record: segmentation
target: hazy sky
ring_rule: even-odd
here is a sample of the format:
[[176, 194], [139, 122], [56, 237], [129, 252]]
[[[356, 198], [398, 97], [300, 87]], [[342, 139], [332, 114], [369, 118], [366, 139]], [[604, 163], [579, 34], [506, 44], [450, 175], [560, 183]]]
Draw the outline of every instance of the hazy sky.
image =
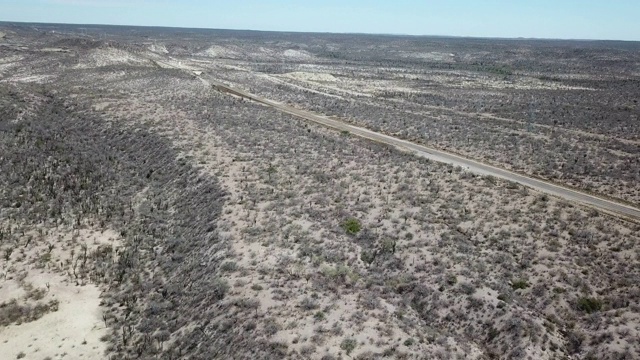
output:
[[96, 24], [143, 25], [237, 29], [326, 32], [351, 32], [492, 37], [523, 37], [640, 40], [640, 0], [421, 0], [309, 0], [303, 1], [281, 0], [19, 0], [0, 0], [0, 21], [46, 22]]

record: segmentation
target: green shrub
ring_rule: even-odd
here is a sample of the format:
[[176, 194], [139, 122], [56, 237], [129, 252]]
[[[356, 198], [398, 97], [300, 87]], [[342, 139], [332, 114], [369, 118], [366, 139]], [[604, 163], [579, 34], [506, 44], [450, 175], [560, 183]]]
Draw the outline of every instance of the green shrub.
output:
[[350, 235], [354, 235], [361, 231], [361, 225], [359, 221], [356, 219], [352, 218], [345, 221], [342, 226], [345, 231]]
[[317, 321], [321, 321], [325, 319], [326, 317], [325, 313], [321, 311], [319, 311], [314, 314], [314, 319]]
[[259, 291], [263, 290], [263, 286], [262, 286], [259, 284], [253, 284], [251, 287], [252, 290]]
[[355, 349], [357, 345], [357, 341], [356, 340], [351, 338], [348, 338], [343, 340], [340, 346], [346, 353], [348, 355]]
[[529, 285], [527, 281], [525, 280], [514, 280], [511, 285], [514, 290], [521, 289], [525, 289], [529, 287]]
[[322, 268], [321, 271], [322, 275], [327, 278], [334, 282], [341, 283], [345, 282], [348, 278], [352, 281], [357, 281], [359, 278], [359, 274], [351, 270], [348, 266], [343, 265], [339, 265], [335, 267], [331, 267], [327, 266]]
[[301, 308], [308, 311], [316, 309], [319, 307], [319, 304], [314, 300], [309, 297], [305, 297], [301, 302], [300, 304]]
[[225, 272], [231, 272], [236, 271], [238, 267], [236, 263], [233, 261], [226, 261], [228, 262], [224, 262], [221, 266], [221, 270]]
[[226, 280], [218, 278], [214, 282], [212, 292], [214, 296], [217, 300], [221, 300], [224, 298], [230, 287], [227, 282]]
[[581, 297], [583, 298], [579, 298], [577, 302], [577, 306], [578, 310], [590, 313], [596, 312], [601, 310], [603, 305], [601, 300], [593, 298], [585, 297]]

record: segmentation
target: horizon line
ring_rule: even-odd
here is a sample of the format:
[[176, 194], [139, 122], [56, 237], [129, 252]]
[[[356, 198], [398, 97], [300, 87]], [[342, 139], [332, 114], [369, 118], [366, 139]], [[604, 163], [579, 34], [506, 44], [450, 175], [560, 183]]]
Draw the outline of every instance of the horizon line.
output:
[[269, 30], [251, 29], [229, 28], [191, 27], [178, 26], [156, 25], [135, 25], [113, 24], [91, 23], [37, 22], [0, 20], [0, 24], [40, 25], [58, 25], [81, 26], [87, 26], [124, 27], [153, 28], [191, 30], [234, 31], [259, 32], [266, 33], [275, 33], [316, 34], [343, 35], [393, 36], [402, 37], [423, 37], [440, 38], [463, 39], [494, 40], [529, 41], [566, 41], [589, 42], [640, 42], [640, 40], [608, 39], [568, 38], [519, 37], [483, 36], [459, 35], [411, 34], [397, 33], [354, 32], [313, 31], [287, 30]]

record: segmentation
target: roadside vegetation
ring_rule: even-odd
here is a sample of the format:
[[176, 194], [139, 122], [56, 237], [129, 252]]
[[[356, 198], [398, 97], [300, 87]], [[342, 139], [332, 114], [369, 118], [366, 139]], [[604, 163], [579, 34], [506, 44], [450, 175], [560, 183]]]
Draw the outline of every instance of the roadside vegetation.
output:
[[[320, 38], [325, 48], [311, 41], [311, 49], [274, 44], [271, 52], [242, 60], [266, 35], [232, 32], [233, 45], [212, 44], [207, 34], [164, 34], [174, 40], [147, 43], [125, 30], [111, 32], [108, 40], [90, 40], [26, 29], [11, 34], [30, 44], [30, 53], [17, 49], [1, 53], [0, 115], [0, 326], [13, 334], [68, 309], [68, 302], [50, 302], [70, 288], [73, 295], [94, 287], [99, 295], [94, 314], [75, 313], [90, 319], [90, 333], [100, 331], [100, 342], [92, 343], [106, 358], [181, 359], [237, 358], [242, 359], [513, 358], [555, 359], [569, 357], [614, 359], [639, 357], [640, 275], [638, 248], [640, 226], [550, 197], [515, 184], [416, 157], [385, 146], [309, 124], [269, 108], [217, 92], [186, 70], [164, 69], [161, 64], [179, 59], [183, 65], [204, 67], [208, 76], [240, 82], [249, 90], [314, 109], [339, 109], [325, 101], [332, 96], [291, 89], [290, 83], [268, 87], [255, 72], [277, 76], [286, 67], [330, 66], [355, 78], [374, 79], [390, 75], [384, 66], [372, 71], [373, 55], [363, 48], [330, 50], [329, 43], [350, 44], [351, 39]], [[438, 136], [441, 126], [424, 116], [395, 116], [401, 111], [426, 111], [419, 94], [394, 106], [387, 93], [374, 98], [341, 93], [339, 117], [387, 124], [384, 130], [407, 129], [406, 137]], [[487, 77], [511, 77], [521, 73], [523, 64], [497, 65], [486, 59], [471, 68]], [[464, 64], [404, 59], [391, 61], [397, 67], [429, 66], [440, 71], [468, 71]], [[26, 343], [15, 344], [1, 336], [12, 357], [56, 356]], [[453, 43], [473, 54], [486, 45]], [[242, 76], [228, 64], [246, 67], [252, 71]], [[482, 150], [491, 140], [468, 140]], [[418, 119], [432, 130], [410, 128]], [[69, 52], [35, 51], [44, 48], [63, 48]], [[627, 157], [619, 165], [631, 174]], [[523, 141], [539, 136], [532, 132], [522, 136]], [[78, 350], [84, 340], [71, 337]], [[631, 184], [628, 191], [632, 200], [637, 189]], [[320, 84], [328, 77], [315, 77], [312, 82]], [[558, 151], [562, 158], [576, 150]], [[461, 103], [446, 103], [452, 108], [464, 107]], [[621, 139], [636, 141], [631, 133]]]

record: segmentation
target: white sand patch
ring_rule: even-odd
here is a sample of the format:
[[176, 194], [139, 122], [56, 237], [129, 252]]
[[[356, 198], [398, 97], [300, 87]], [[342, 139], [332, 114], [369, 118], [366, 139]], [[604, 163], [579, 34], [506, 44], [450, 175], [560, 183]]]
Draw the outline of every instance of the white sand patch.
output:
[[168, 54], [169, 53], [166, 47], [163, 45], [162, 45], [153, 44], [148, 47], [149, 51], [156, 53], [164, 54]]
[[494, 76], [479, 76], [475, 73], [454, 72], [448, 75], [437, 75], [428, 79], [432, 81], [448, 87], [457, 88], [474, 88], [497, 89], [541, 90], [595, 90], [590, 88], [563, 85], [559, 83], [551, 81], [545, 81], [533, 78], [519, 77], [515, 78], [509, 77], [501, 78]]
[[51, 75], [33, 75], [31, 76], [26, 76], [9, 78], [8, 80], [10, 81], [28, 83], [43, 83], [55, 76]]
[[363, 81], [357, 80], [349, 80], [348, 88], [354, 91], [359, 91], [365, 94], [371, 94], [375, 96], [379, 96], [385, 93], [392, 92], [400, 92], [408, 94], [415, 94], [420, 93], [420, 90], [406, 86], [406, 82], [391, 80], [367, 80]]
[[402, 52], [400, 55], [407, 58], [413, 58], [427, 60], [435, 61], [450, 62], [454, 60], [456, 54], [437, 52]]
[[235, 51], [225, 47], [217, 45], [212, 45], [207, 49], [197, 54], [203, 56], [219, 58], [230, 58], [234, 59], [239, 58], [240, 55]]
[[78, 236], [83, 239], [89, 250], [94, 250], [101, 245], [110, 245], [114, 247], [118, 247], [121, 246], [121, 240], [119, 235], [114, 231], [110, 229], [106, 229], [100, 232], [92, 230], [86, 229], [77, 230]]
[[214, 62], [210, 60], [196, 59], [190, 59], [188, 60], [194, 63], [204, 64], [209, 65], [218, 65]]
[[[120, 243], [118, 234], [110, 230], [97, 231], [89, 229], [69, 231], [60, 230], [43, 235], [35, 232], [24, 236], [42, 236], [41, 241], [31, 242], [29, 248], [21, 247], [13, 251], [6, 262], [2, 264], [0, 280], [0, 303], [17, 305], [17, 312], [9, 312], [5, 314], [23, 314], [16, 317], [7, 317], [9, 325], [0, 328], [0, 359], [16, 358], [24, 355], [25, 358], [78, 359], [99, 359], [104, 357], [106, 345], [99, 339], [108, 333], [102, 318], [102, 311], [100, 307], [100, 290], [97, 285], [90, 282], [90, 275], [84, 272], [81, 259], [86, 256], [91, 258], [93, 252], [101, 245], [109, 245], [112, 249]], [[38, 307], [45, 310], [36, 311]]]
[[194, 72], [203, 72], [203, 69], [192, 61], [191, 59], [177, 59], [170, 57], [160, 57], [155, 54], [151, 53], [149, 57], [154, 64], [162, 68], [171, 69], [179, 69]]
[[336, 82], [339, 80], [332, 75], [327, 73], [322, 73], [300, 72], [294, 72], [290, 73], [284, 75], [296, 80], [304, 81], [321, 82]]
[[67, 53], [71, 52], [71, 51], [67, 49], [57, 48], [43, 48], [39, 50], [42, 52], [60, 52]]
[[134, 55], [126, 51], [113, 48], [102, 48], [93, 50], [84, 58], [80, 62], [75, 68], [90, 68], [107, 66], [112, 65], [149, 65], [148, 61], [145, 59]]
[[633, 153], [612, 149], [607, 149], [607, 151], [616, 156], [621, 157], [628, 157], [633, 158], [637, 156], [638, 155]]
[[[342, 99], [344, 97], [313, 89], [307, 85], [303, 86], [295, 84], [290, 81], [293, 78], [286, 75], [283, 75], [284, 80], [277, 77], [265, 74], [258, 75], [263, 78], [276, 83], [285, 84], [289, 86], [311, 92], [312, 93], [320, 94], [327, 97]], [[321, 86], [317, 83], [310, 82], [320, 88], [322, 87], [331, 89], [345, 93], [351, 93], [334, 87], [330, 87], [325, 85]]]
[[96, 103], [93, 107], [95, 111], [102, 111], [108, 108], [112, 103], [113, 102], [98, 102], [100, 103]]
[[257, 53], [256, 51], [257, 58], [267, 58], [276, 56], [280, 55], [276, 50], [268, 48], [262, 46], [260, 47], [259, 47]]
[[[564, 80], [583, 80], [606, 79], [614, 79], [606, 74], [599, 74], [597, 77], [592, 74], [588, 74], [574, 73], [575, 74], [567, 73], [562, 74], [554, 74], [549, 77]], [[529, 75], [536, 77], [544, 75], [549, 75], [542, 73], [533, 73]]]
[[8, 63], [4, 64], [0, 64], [0, 75], [8, 72], [12, 69], [16, 67], [17, 65], [13, 63]]
[[101, 318], [99, 290], [95, 285], [76, 286], [64, 283], [64, 277], [43, 273], [29, 279], [37, 287], [44, 287], [46, 283], [50, 283], [50, 289], [43, 301], [58, 300], [59, 304], [57, 311], [48, 313], [38, 320], [18, 325], [13, 325], [0, 329], [0, 357], [8, 359], [15, 359], [21, 353], [26, 354], [25, 358], [42, 359], [49, 357], [53, 359], [97, 359], [104, 358], [106, 343], [100, 342], [100, 337], [108, 333]]
[[14, 55], [13, 56], [9, 56], [1, 58], [0, 60], [0, 64], [11, 64], [22, 61], [25, 57], [24, 56]]
[[2, 269], [0, 275], [1, 280], [0, 281], [0, 303], [10, 302], [13, 299], [23, 298], [26, 293], [25, 291], [19, 283], [13, 279], [9, 280], [4, 279], [6, 270]]
[[0, 75], [2, 75], [6, 73], [11, 73], [13, 69], [20, 66], [20, 62], [24, 59], [24, 56], [8, 56], [0, 59]]
[[227, 64], [223, 64], [220, 66], [224, 69], [232, 70], [242, 72], [251, 72], [251, 71], [245, 68], [238, 66], [231, 65]]
[[283, 55], [288, 58], [295, 60], [310, 60], [314, 58], [315, 57], [306, 51], [290, 49], [289, 49], [285, 51], [284, 51]]
[[305, 82], [305, 89], [312, 92], [319, 91], [323, 94], [330, 96], [321, 90], [328, 91], [332, 93], [338, 92], [342, 94], [354, 95], [360, 97], [367, 97], [378, 96], [386, 92], [403, 92], [409, 94], [416, 94], [421, 92], [420, 90], [405, 86], [403, 82], [398, 81], [380, 80], [364, 80], [351, 79], [343, 77], [339, 78], [327, 73], [303, 72], [296, 72], [279, 76], [282, 78]]

